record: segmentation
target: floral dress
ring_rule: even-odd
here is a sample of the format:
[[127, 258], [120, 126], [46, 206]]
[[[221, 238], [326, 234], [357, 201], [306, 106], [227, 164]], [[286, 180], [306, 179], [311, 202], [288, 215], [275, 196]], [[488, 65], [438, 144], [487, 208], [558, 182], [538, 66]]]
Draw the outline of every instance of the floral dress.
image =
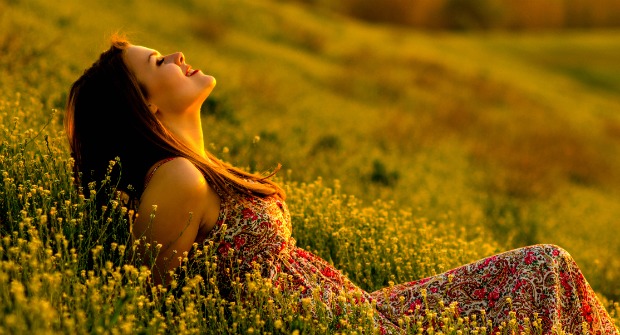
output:
[[[561, 326], [565, 332], [573, 334], [585, 334], [584, 326], [590, 334], [618, 334], [611, 319], [597, 298], [572, 258], [565, 250], [553, 245], [536, 245], [510, 251], [459, 267], [438, 275], [389, 287], [373, 292], [366, 292], [353, 283], [325, 260], [296, 246], [291, 234], [291, 219], [285, 202], [275, 197], [260, 198], [251, 196], [235, 198], [222, 196], [221, 208], [216, 225], [209, 233], [207, 240], [220, 241], [217, 250], [218, 258], [222, 271], [232, 265], [243, 280], [244, 273], [249, 273], [259, 264], [262, 277], [270, 279], [277, 287], [283, 278], [288, 278], [287, 287], [301, 293], [300, 298], [307, 297], [324, 302], [334, 315], [339, 314], [337, 300], [342, 293], [358, 296], [355, 302], [371, 302], [375, 312], [374, 319], [383, 333], [401, 333], [402, 329], [398, 327], [398, 319], [405, 315], [411, 315], [424, 304], [432, 309], [444, 303], [457, 302], [458, 315], [465, 316], [475, 314], [483, 310], [487, 320], [492, 320], [494, 325], [509, 320], [509, 311], [515, 311], [517, 317], [522, 319], [537, 314], [542, 324], [543, 334], [552, 333], [552, 327]], [[230, 278], [230, 273], [221, 275], [219, 281], [225, 287]]]

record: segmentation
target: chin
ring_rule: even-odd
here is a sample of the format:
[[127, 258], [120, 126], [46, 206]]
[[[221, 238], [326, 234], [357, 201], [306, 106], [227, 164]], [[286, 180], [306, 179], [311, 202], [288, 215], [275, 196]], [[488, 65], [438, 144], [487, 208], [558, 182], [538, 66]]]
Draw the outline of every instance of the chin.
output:
[[209, 80], [210, 79], [207, 83], [206, 81], [202, 91], [204, 98], [203, 100], [207, 98], [216, 85], [216, 81], [214, 77], [208, 76]]
[[212, 89], [216, 86], [216, 80], [213, 76], [207, 75], [205, 75], [205, 78], [207, 82], [207, 86], [209, 86], [211, 90]]

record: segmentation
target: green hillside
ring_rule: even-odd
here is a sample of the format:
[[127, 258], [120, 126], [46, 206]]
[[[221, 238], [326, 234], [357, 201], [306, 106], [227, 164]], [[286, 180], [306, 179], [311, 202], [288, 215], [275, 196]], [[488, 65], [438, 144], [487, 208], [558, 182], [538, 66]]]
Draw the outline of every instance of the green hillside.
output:
[[[82, 256], [70, 256], [95, 246], [96, 239], [61, 257], [81, 259], [58, 273], [58, 264], [39, 254], [18, 239], [52, 248], [56, 232], [28, 230], [41, 220], [56, 222], [67, 240], [78, 237], [87, 227], [89, 207], [70, 188], [70, 161], [62, 130], [63, 106], [69, 86], [107, 45], [107, 36], [114, 31], [126, 32], [134, 43], [154, 48], [165, 54], [182, 50], [189, 64], [217, 77], [217, 86], [203, 107], [206, 146], [221, 158], [251, 170], [264, 171], [283, 163], [279, 178], [287, 186], [297, 242], [336, 264], [364, 288], [377, 288], [391, 281], [415, 280], [497, 252], [534, 243], [554, 243], [571, 252], [595, 291], [609, 303], [620, 300], [620, 191], [620, 31], [602, 30], [518, 33], [498, 32], [461, 33], [431, 32], [362, 23], [304, 3], [270, 0], [149, 2], [145, 0], [94, 2], [0, 1], [0, 116], [2, 131], [0, 169], [4, 176], [1, 195], [0, 302], [1, 309], [18, 321], [27, 319], [33, 329], [51, 324], [60, 331], [111, 326], [121, 328], [127, 305], [142, 294], [136, 288], [126, 301], [114, 295], [119, 285], [98, 301], [70, 301], [65, 296], [80, 291]], [[114, 307], [80, 324], [58, 323], [59, 315], [88, 312], [103, 301]], [[50, 295], [32, 289], [30, 281], [38, 269], [56, 279], [45, 282]], [[29, 257], [8, 252], [13, 246], [38, 260], [27, 272], [16, 265]], [[362, 258], [374, 269], [389, 269], [379, 274], [361, 273], [351, 261]], [[21, 282], [34, 295], [16, 300], [13, 282]], [[144, 312], [134, 329], [149, 329], [148, 320], [159, 318]], [[36, 308], [56, 311], [45, 321]], [[0, 330], [20, 329], [4, 320]], [[402, 250], [399, 260], [391, 250]]]

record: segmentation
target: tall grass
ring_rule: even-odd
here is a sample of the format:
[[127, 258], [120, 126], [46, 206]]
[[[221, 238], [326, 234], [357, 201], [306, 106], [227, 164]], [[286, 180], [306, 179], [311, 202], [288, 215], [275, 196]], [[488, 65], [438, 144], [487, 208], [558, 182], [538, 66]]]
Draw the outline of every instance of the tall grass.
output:
[[[186, 1], [154, 4], [141, 1], [85, 4], [75, 1], [59, 3], [33, 0], [22, 2], [0, 2], [0, 51], [0, 117], [1, 121], [0, 184], [0, 332], [101, 333], [181, 333], [204, 332], [325, 333], [341, 322], [347, 332], [369, 323], [367, 305], [342, 320], [308, 318], [303, 304], [295, 307], [296, 297], [279, 297], [270, 285], [255, 278], [252, 299], [232, 303], [222, 298], [208, 273], [188, 273], [173, 293], [146, 284], [150, 269], [139, 262], [130, 241], [123, 207], [111, 201], [103, 212], [73, 187], [72, 164], [61, 127], [63, 105], [69, 85], [105, 46], [105, 36], [120, 27], [134, 34], [137, 43], [156, 48], [164, 53], [182, 50], [192, 65], [216, 75], [218, 86], [202, 109], [208, 148], [226, 160], [252, 170], [265, 170], [283, 162], [285, 173], [279, 177], [288, 191], [296, 243], [333, 263], [365, 290], [431, 275], [508, 248], [541, 242], [558, 244], [569, 250], [613, 315], [617, 315], [620, 244], [617, 239], [619, 151], [617, 81], [617, 32], [523, 35], [431, 35], [399, 29], [366, 26], [312, 6], [280, 1], [239, 1], [235, 7], [224, 1]], [[471, 320], [452, 319], [447, 305], [446, 316], [465, 333], [475, 327]], [[113, 182], [84, 192], [102, 197], [113, 190]], [[212, 263], [212, 246], [200, 250], [204, 261]], [[88, 19], [94, 10], [101, 20]]]
[[[0, 331], [10, 333], [107, 333], [122, 334], [145, 333], [291, 333], [325, 334], [339, 330], [345, 333], [379, 333], [373, 318], [373, 308], [370, 304], [352, 305], [346, 302], [356, 297], [343, 295], [340, 303], [348, 312], [334, 320], [323, 305], [301, 299], [298, 294], [288, 295], [261, 278], [259, 272], [250, 275], [244, 283], [233, 283], [236, 299], [230, 301], [220, 295], [215, 274], [217, 241], [194, 246], [195, 257], [190, 261], [185, 256], [181, 269], [169, 287], [149, 285], [151, 269], [139, 257], [141, 239], [134, 242], [128, 236], [130, 224], [126, 210], [114, 196], [114, 181], [106, 178], [100, 186], [87, 190], [88, 198], [74, 187], [71, 158], [65, 148], [64, 135], [52, 117], [49, 123], [35, 130], [20, 122], [24, 115], [40, 111], [41, 105], [18, 97], [12, 101], [3, 100], [0, 111], [2, 142], [0, 154], [2, 226], [0, 230], [0, 292], [3, 314]], [[289, 194], [297, 241], [342, 269], [353, 280], [369, 290], [438, 273], [460, 264], [486, 256], [497, 250], [481, 232], [468, 233], [449, 222], [432, 222], [392, 208], [391, 204], [378, 201], [371, 207], [364, 207], [356, 198], [327, 187], [319, 180], [310, 184], [284, 183]], [[445, 310], [439, 309], [447, 330], [469, 332], [491, 325], [471, 323], [457, 316], [453, 306], [446, 306]], [[415, 324], [430, 317], [422, 315], [402, 318], [402, 326], [415, 334], [421, 329]], [[95, 199], [102, 196], [110, 199], [101, 210], [95, 207]], [[112, 161], [111, 166], [123, 163]]]

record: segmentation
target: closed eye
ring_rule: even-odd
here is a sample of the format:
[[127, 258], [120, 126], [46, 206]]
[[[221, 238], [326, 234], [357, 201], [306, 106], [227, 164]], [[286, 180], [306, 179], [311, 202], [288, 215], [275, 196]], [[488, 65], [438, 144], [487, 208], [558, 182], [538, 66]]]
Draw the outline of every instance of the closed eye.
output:
[[156, 65], [158, 66], [162, 65], [164, 61], [164, 57], [162, 57], [156, 60]]

